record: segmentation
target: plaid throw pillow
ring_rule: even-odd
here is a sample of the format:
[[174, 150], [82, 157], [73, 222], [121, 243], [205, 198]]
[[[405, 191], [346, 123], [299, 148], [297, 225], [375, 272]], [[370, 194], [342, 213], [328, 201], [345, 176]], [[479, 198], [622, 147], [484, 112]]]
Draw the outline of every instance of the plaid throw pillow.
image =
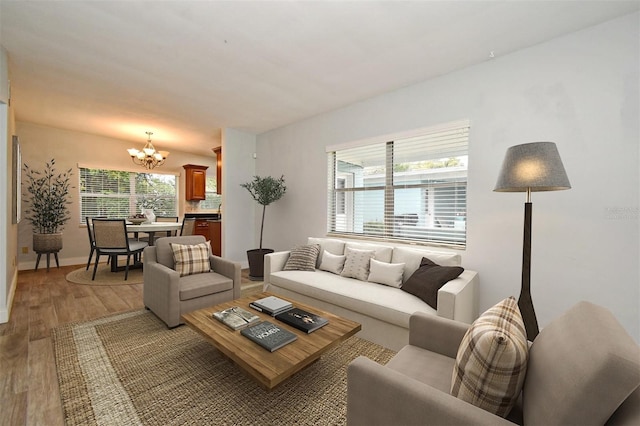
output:
[[517, 303], [513, 297], [509, 297], [488, 310], [472, 324], [464, 336], [458, 350], [452, 378], [451, 394], [463, 400], [502, 417], [507, 416], [515, 403], [522, 389], [525, 376], [528, 356], [528, 346], [524, 324]]
[[209, 256], [210, 252], [210, 242], [205, 242], [194, 245], [186, 245], [174, 243], [170, 243], [173, 254], [175, 265], [174, 269], [179, 273], [181, 277], [194, 274], [209, 272], [210, 270]]

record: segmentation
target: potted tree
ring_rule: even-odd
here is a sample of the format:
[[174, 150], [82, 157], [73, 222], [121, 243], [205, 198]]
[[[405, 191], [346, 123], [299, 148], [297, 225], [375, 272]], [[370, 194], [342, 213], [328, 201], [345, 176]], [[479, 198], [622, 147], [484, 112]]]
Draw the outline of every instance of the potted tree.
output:
[[263, 234], [266, 206], [278, 200], [285, 194], [286, 190], [285, 182], [283, 175], [278, 179], [269, 176], [265, 177], [254, 176], [252, 181], [240, 185], [249, 191], [254, 200], [263, 206], [260, 235], [259, 249], [247, 250], [247, 254], [249, 265], [249, 278], [252, 280], [262, 280], [264, 275], [264, 256], [275, 251], [271, 249], [263, 249], [262, 245], [263, 241]]
[[63, 173], [57, 173], [55, 167], [55, 159], [51, 159], [45, 166], [44, 170], [35, 170], [24, 164], [26, 191], [24, 198], [27, 204], [25, 211], [25, 217], [31, 224], [33, 228], [33, 251], [39, 254], [46, 253], [56, 253], [62, 249], [62, 229], [71, 216], [68, 207], [70, 203], [69, 199], [70, 179], [72, 173], [71, 169]]

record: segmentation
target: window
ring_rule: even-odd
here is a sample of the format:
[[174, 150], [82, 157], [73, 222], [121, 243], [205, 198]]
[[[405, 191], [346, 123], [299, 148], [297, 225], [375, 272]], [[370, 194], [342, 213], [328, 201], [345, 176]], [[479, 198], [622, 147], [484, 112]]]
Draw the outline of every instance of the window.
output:
[[219, 208], [222, 202], [221, 195], [217, 194], [217, 184], [215, 175], [211, 176], [208, 175], [206, 179], [205, 200], [201, 201], [198, 207], [203, 210], [215, 210]]
[[141, 212], [143, 208], [152, 208], [157, 216], [177, 216], [177, 184], [175, 175], [106, 170], [80, 167], [80, 176], [81, 223], [84, 223], [86, 216], [104, 216], [116, 218], [123, 218]]
[[344, 234], [457, 247], [466, 247], [466, 201], [469, 121], [461, 121], [414, 133], [390, 140], [328, 148], [328, 233]]

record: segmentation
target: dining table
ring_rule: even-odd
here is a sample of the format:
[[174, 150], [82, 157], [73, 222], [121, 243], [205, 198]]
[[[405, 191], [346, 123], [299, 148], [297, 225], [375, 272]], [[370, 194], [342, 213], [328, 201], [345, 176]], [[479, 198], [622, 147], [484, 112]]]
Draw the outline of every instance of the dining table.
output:
[[126, 228], [127, 232], [132, 233], [136, 233], [143, 232], [149, 234], [149, 245], [152, 246], [154, 245], [155, 235], [156, 232], [168, 232], [177, 231], [181, 229], [183, 223], [173, 222], [154, 222], [150, 223], [143, 223], [139, 224], [127, 223]]

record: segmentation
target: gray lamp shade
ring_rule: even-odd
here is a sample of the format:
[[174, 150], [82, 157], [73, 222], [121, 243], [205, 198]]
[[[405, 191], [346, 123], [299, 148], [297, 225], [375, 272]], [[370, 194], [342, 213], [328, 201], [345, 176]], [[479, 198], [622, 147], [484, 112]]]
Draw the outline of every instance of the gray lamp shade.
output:
[[508, 147], [494, 191], [501, 192], [527, 192], [564, 190], [572, 188], [569, 181], [555, 143], [551, 142], [534, 142]]

